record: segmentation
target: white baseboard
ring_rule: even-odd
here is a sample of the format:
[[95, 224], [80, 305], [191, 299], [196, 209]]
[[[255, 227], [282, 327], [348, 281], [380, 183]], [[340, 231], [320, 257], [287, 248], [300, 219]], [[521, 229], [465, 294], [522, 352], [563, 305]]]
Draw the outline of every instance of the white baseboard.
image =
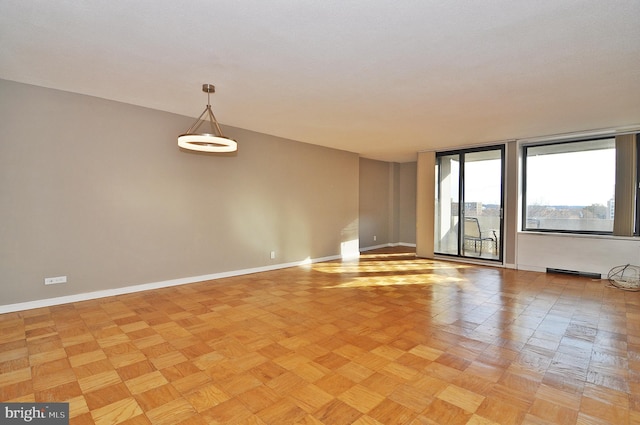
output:
[[529, 271], [545, 273], [546, 272], [546, 268], [545, 267], [535, 266], [526, 265], [522, 264], [518, 264], [517, 267], [518, 270]]
[[377, 249], [384, 248], [392, 246], [391, 244], [379, 244], [381, 245], [377, 245], [365, 247], [360, 247], [360, 250], [361, 252], [373, 250]]
[[65, 296], [17, 303], [4, 305], [0, 305], [0, 314], [52, 306], [95, 299], [138, 292], [169, 287], [199, 282], [268, 271], [339, 259], [341, 259], [340, 255], [331, 256], [294, 262], [271, 265], [247, 269], [225, 272], [182, 278], [143, 284], [123, 287]]
[[361, 252], [373, 250], [382, 248], [400, 246], [412, 247], [416, 248], [416, 244], [406, 243], [401, 242], [399, 243], [390, 243], [371, 246], [363, 247], [359, 248]]

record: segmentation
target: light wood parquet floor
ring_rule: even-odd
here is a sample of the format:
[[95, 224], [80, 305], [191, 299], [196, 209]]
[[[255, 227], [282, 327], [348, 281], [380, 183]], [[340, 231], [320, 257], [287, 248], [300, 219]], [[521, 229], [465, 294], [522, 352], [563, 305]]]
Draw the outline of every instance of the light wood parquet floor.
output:
[[607, 287], [607, 281], [468, 265], [415, 258], [415, 254], [398, 248], [365, 252], [359, 261], [322, 263], [52, 307], [0, 315], [0, 401], [70, 402], [71, 424], [367, 424], [538, 424], [640, 424], [640, 294]]

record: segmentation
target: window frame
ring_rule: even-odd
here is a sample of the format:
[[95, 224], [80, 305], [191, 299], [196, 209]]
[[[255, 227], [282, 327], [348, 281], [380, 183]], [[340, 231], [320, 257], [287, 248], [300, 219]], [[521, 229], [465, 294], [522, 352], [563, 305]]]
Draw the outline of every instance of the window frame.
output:
[[634, 236], [640, 236], [640, 133], [635, 133], [636, 139], [636, 159], [635, 170], [636, 174], [635, 185], [636, 194], [635, 205], [635, 223]]
[[[521, 227], [521, 231], [526, 232], [554, 233], [569, 234], [598, 235], [613, 235], [613, 229], [609, 231], [581, 230], [556, 229], [540, 228], [531, 228], [527, 226], [527, 180], [528, 176], [527, 171], [527, 153], [529, 148], [534, 148], [544, 146], [553, 146], [573, 144], [573, 143], [588, 142], [615, 138], [615, 135], [602, 136], [586, 138], [578, 138], [567, 140], [554, 140], [538, 143], [534, 143], [522, 145], [522, 180]], [[638, 222], [640, 214], [636, 214], [636, 232], [638, 232]], [[639, 202], [637, 196], [635, 201]]]

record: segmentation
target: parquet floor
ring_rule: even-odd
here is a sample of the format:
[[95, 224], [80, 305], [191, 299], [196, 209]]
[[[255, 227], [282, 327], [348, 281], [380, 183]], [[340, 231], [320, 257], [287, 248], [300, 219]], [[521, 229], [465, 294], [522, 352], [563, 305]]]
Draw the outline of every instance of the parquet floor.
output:
[[22, 312], [0, 315], [0, 401], [69, 401], [72, 424], [386, 424], [590, 424], [640, 424], [640, 294], [607, 287], [606, 281], [417, 259], [399, 248], [367, 252], [357, 261], [324, 263]]

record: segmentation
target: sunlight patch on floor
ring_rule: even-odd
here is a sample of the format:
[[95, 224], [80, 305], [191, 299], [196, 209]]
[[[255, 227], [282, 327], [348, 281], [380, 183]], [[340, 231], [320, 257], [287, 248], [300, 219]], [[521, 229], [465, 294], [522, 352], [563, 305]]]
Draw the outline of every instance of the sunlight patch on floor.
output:
[[412, 285], [417, 285], [430, 286], [436, 284], [457, 284], [465, 281], [465, 279], [440, 275], [424, 274], [416, 274], [412, 275], [409, 275], [407, 279], [390, 279], [382, 277], [376, 278], [367, 277], [359, 278], [357, 277], [350, 281], [331, 286], [324, 286], [328, 289], [335, 288], [352, 288], [375, 287], [401, 286]]

